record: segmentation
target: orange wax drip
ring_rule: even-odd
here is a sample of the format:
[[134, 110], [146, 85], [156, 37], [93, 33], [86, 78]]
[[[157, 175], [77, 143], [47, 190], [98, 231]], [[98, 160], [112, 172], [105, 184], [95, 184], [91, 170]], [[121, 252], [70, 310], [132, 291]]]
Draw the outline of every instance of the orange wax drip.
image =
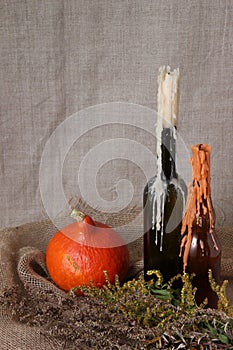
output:
[[[194, 222], [201, 225], [200, 218], [201, 211], [205, 215], [209, 212], [209, 220], [210, 224], [208, 233], [211, 234], [212, 239], [214, 239], [212, 234], [215, 226], [213, 209], [212, 207], [210, 194], [211, 190], [210, 185], [210, 155], [211, 147], [206, 144], [199, 144], [195, 146], [191, 146], [193, 156], [190, 160], [192, 167], [192, 180], [189, 185], [188, 190], [188, 194], [186, 208], [184, 217], [182, 222], [181, 235], [184, 235], [187, 231], [187, 235], [182, 238], [181, 245], [181, 253], [183, 250], [183, 268], [185, 272], [187, 266], [188, 258], [191, 245], [192, 241], [192, 227]], [[215, 249], [219, 250], [215, 241], [214, 241]]]

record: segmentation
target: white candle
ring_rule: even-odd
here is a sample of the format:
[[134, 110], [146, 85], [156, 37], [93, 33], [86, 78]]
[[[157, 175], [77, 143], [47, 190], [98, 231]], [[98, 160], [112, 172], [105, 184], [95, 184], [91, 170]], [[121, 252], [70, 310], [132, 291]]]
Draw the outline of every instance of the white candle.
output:
[[159, 68], [158, 85], [158, 118], [162, 120], [162, 127], [169, 127], [176, 126], [178, 117], [179, 97], [179, 85], [180, 79], [179, 68], [173, 70], [172, 72], [169, 66], [166, 67], [164, 66]]
[[[165, 195], [166, 191], [164, 184], [161, 180], [160, 175], [162, 172], [162, 158], [161, 145], [162, 143], [161, 136], [163, 128], [173, 128], [173, 136], [176, 137], [176, 131], [175, 127], [177, 124], [178, 113], [179, 95], [179, 69], [177, 68], [172, 72], [169, 66], [167, 67], [164, 66], [159, 68], [158, 83], [158, 114], [156, 131], [157, 145], [157, 173], [159, 174], [154, 185], [157, 195], [155, 198], [153, 205], [153, 213], [157, 212], [156, 213], [156, 218], [154, 213], [153, 215], [154, 221], [152, 224], [156, 226], [157, 231], [161, 230], [163, 232], [163, 214], [162, 208], [164, 208]], [[162, 250], [162, 246], [160, 246], [160, 250]]]

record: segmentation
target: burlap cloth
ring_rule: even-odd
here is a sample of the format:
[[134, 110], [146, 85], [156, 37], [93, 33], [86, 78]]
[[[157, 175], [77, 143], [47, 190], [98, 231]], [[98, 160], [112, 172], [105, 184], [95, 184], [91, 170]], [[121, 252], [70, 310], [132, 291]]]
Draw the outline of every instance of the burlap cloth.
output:
[[[2, 229], [0, 232], [1, 241], [0, 246], [0, 283], [1, 289], [19, 285], [23, 293], [25, 286], [30, 286], [30, 290], [41, 288], [50, 290], [52, 289], [55, 294], [64, 293], [48, 281], [43, 275], [42, 271], [46, 271], [44, 260], [44, 253], [50, 237], [58, 230], [51, 221], [47, 221], [37, 222], [26, 224], [19, 227]], [[52, 337], [44, 336], [38, 327], [31, 327], [14, 320], [10, 310], [2, 307], [1, 306], [0, 311], [1, 316], [0, 321], [0, 349], [26, 349], [61, 349], [61, 345]], [[229, 281], [227, 292], [230, 300], [233, 304], [233, 254], [232, 250], [233, 244], [233, 227], [223, 227], [216, 230], [222, 243], [222, 278]], [[128, 244], [131, 258], [131, 266], [129, 272], [129, 277], [138, 273], [143, 268], [142, 259], [142, 242], [140, 222], [141, 219], [139, 214], [138, 226], [137, 223], [134, 228], [124, 226], [126, 238], [132, 241]], [[95, 212], [95, 218], [116, 226], [122, 218], [122, 214], [112, 215]], [[141, 209], [134, 208], [133, 213], [137, 216]], [[130, 216], [128, 211], [128, 217]]]

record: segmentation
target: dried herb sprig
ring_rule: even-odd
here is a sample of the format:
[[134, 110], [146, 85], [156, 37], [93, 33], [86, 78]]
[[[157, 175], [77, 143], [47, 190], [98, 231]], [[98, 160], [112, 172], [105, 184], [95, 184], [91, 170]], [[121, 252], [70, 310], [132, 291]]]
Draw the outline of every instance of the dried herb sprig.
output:
[[[87, 294], [99, 298], [105, 303], [111, 306], [111, 310], [133, 321], [142, 326], [150, 327], [156, 335], [146, 343], [149, 348], [166, 348], [172, 345], [175, 350], [192, 344], [192, 349], [233, 349], [233, 329], [232, 308], [226, 296], [226, 281], [223, 282], [222, 286], [218, 286], [213, 279], [210, 271], [209, 278], [213, 289], [217, 292], [219, 299], [219, 310], [206, 309], [207, 301], [204, 301], [201, 306], [197, 306], [195, 299], [196, 288], [193, 288], [192, 283], [194, 275], [188, 276], [190, 274], [178, 275], [166, 284], [163, 284], [163, 277], [159, 271], [151, 271], [147, 274], [157, 277], [146, 283], [141, 275], [137, 280], [128, 281], [121, 286], [117, 278], [115, 286], [110, 284], [106, 272], [107, 285], [102, 289], [90, 287], [86, 287], [82, 290]], [[173, 284], [180, 279], [182, 282], [182, 287], [179, 292], [173, 288]]]
[[[73, 290], [65, 297], [59, 299], [47, 291], [39, 290], [29, 290], [20, 295], [18, 292], [20, 288], [4, 292], [0, 297], [0, 304], [11, 309], [15, 319], [30, 326], [40, 326], [41, 332], [62, 342], [66, 349], [81, 349], [92, 348], [99, 349], [125, 346], [124, 349], [179, 349], [183, 348], [190, 349], [233, 349], [233, 327], [232, 308], [226, 297], [226, 281], [219, 287], [212, 282], [219, 296], [219, 310], [206, 309], [203, 304], [200, 308], [195, 303], [195, 290], [192, 286], [192, 276], [187, 275], [177, 276], [168, 283], [164, 285], [162, 275], [157, 271], [151, 271], [152, 280], [146, 283], [142, 277], [125, 282], [122, 286], [117, 276], [114, 284], [110, 284], [107, 273], [105, 271], [106, 286], [100, 289], [93, 286], [83, 287], [84, 296], [77, 296]], [[177, 281], [182, 281], [182, 288], [178, 291], [175, 286]]]

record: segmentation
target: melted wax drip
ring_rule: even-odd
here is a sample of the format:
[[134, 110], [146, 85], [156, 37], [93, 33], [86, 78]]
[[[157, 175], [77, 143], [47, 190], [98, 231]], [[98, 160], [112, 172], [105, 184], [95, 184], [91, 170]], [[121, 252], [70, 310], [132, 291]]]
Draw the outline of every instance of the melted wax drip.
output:
[[160, 178], [159, 180], [159, 177], [155, 183], [155, 189], [157, 193], [157, 196], [153, 196], [152, 211], [152, 229], [155, 230], [155, 244], [158, 245], [159, 241], [159, 235], [160, 237], [160, 251], [162, 251], [163, 246], [164, 226], [164, 210], [166, 195], [166, 185], [165, 187]]
[[[167, 193], [167, 183], [161, 179], [162, 169], [162, 160], [161, 143], [162, 145], [161, 137], [163, 128], [162, 123], [162, 118], [158, 118], [158, 122], [156, 131], [157, 141], [157, 171], [158, 175], [152, 190], [156, 192], [156, 196], [153, 196], [152, 211], [152, 229], [155, 230], [155, 244], [158, 245], [159, 241], [159, 236], [160, 238], [159, 250], [162, 251], [163, 249], [164, 229], [165, 231], [164, 222], [164, 218], [165, 204]], [[172, 133], [174, 138], [176, 139], [176, 128], [173, 126], [171, 126]]]
[[[204, 216], [209, 212], [209, 217], [210, 225], [208, 234], [210, 234], [214, 244], [214, 248], [217, 250], [219, 249], [215, 240], [213, 236], [213, 232], [215, 224], [214, 219], [214, 215], [212, 209], [211, 199], [210, 194], [211, 190], [210, 185], [210, 146], [206, 144], [199, 144], [201, 145], [191, 146], [192, 150], [193, 156], [190, 160], [192, 167], [192, 180], [190, 184], [189, 184], [187, 201], [185, 214], [182, 223], [181, 234], [183, 237], [181, 243], [181, 253], [183, 250], [183, 267], [185, 272], [187, 265], [189, 253], [192, 241], [192, 226], [195, 221], [201, 227], [202, 225], [201, 208]], [[207, 205], [203, 204], [205, 199], [206, 204]], [[187, 236], [185, 234], [187, 228]]]

